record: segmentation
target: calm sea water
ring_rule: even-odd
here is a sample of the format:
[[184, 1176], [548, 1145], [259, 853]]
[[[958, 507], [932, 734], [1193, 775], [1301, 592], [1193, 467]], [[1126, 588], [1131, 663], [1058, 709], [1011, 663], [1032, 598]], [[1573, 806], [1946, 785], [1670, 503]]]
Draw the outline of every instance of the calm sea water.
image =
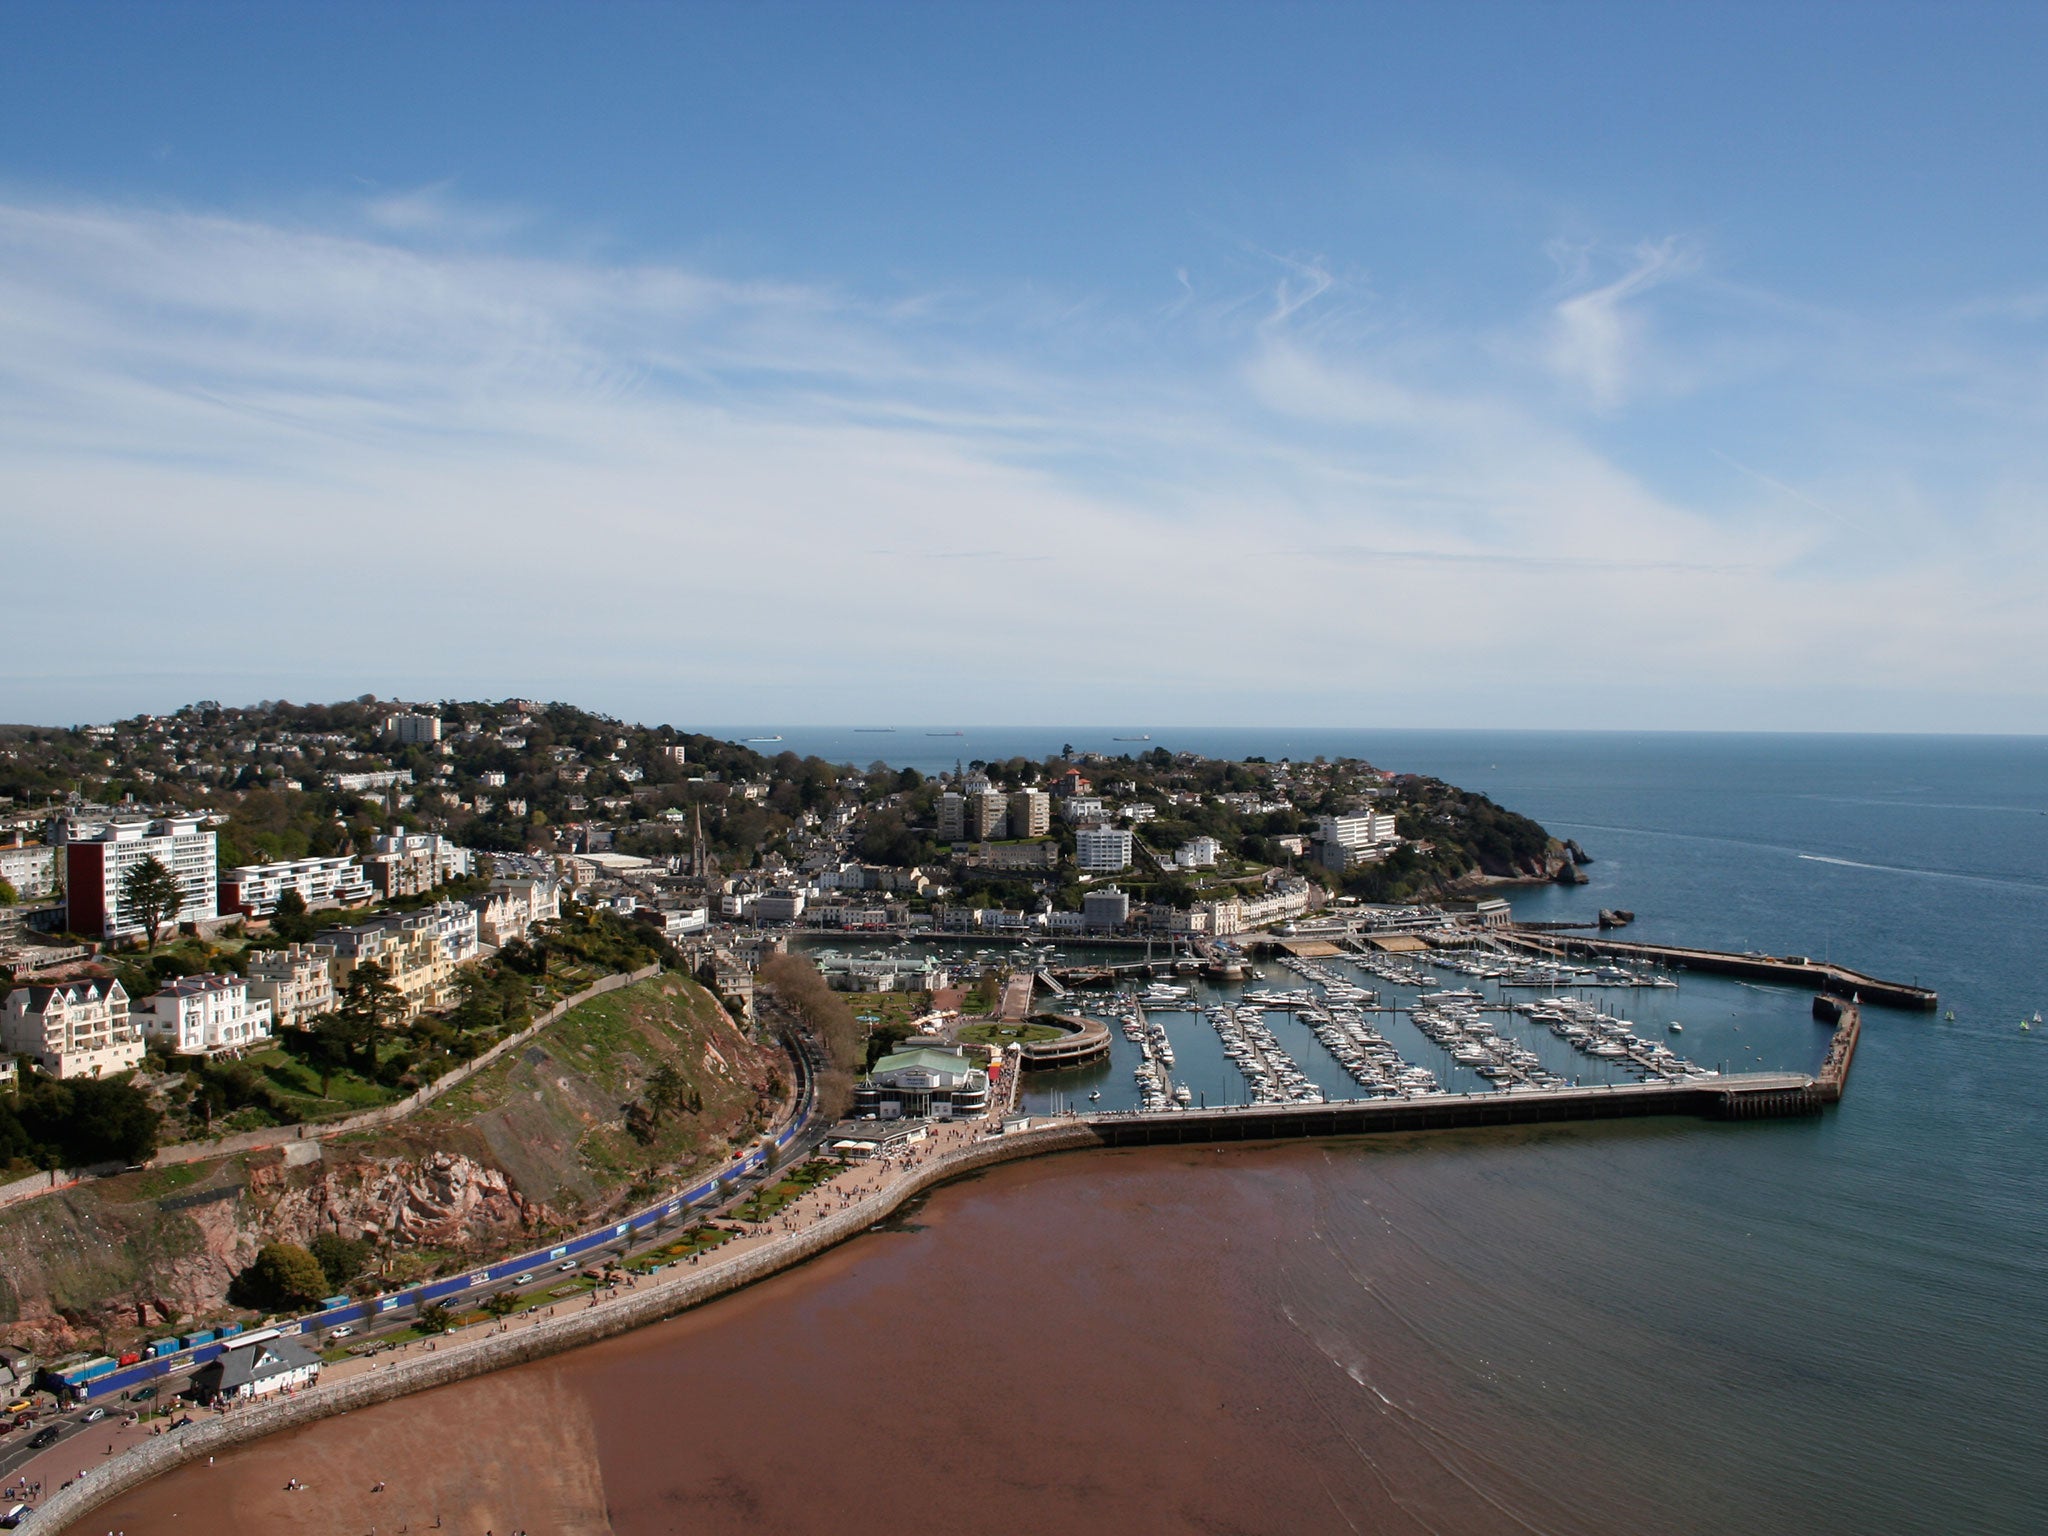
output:
[[[1750, 1126], [1683, 1121], [1259, 1148], [1077, 1155], [1013, 1167], [939, 1192], [916, 1219], [740, 1296], [602, 1347], [329, 1423], [172, 1477], [93, 1520], [137, 1532], [270, 1529], [253, 1497], [315, 1467], [324, 1486], [361, 1487], [388, 1476], [412, 1519], [443, 1510], [460, 1529], [544, 1527], [522, 1480], [474, 1476], [471, 1464], [546, 1404], [544, 1466], [577, 1471], [546, 1529], [893, 1532], [914, 1512], [987, 1531], [2037, 1532], [2048, 1503], [2042, 1408], [2048, 1372], [2048, 1031], [2017, 1026], [2048, 1003], [2048, 743], [2031, 740], [1153, 731], [1159, 744], [1224, 754], [1351, 753], [1485, 790], [1590, 850], [1592, 885], [1517, 893], [1530, 915], [1568, 919], [1624, 904], [1647, 937], [1831, 955], [1873, 972], [1937, 986], [1956, 1019], [1871, 1010], [1846, 1101], [1824, 1118]], [[1686, 979], [1677, 1001], [1696, 1057], [1694, 1019], [1794, 1060], [1820, 1039], [1798, 995]], [[785, 745], [841, 759], [931, 761], [878, 736], [784, 731]], [[1087, 743], [1080, 732], [980, 733], [946, 755], [994, 757]], [[329, 1522], [338, 1533], [399, 1512], [366, 1497]]]
[[[1582, 1158], [1546, 1156], [1541, 1188], [1510, 1162], [1500, 1172], [1547, 1221], [1569, 1224], [1590, 1287], [1612, 1289], [1617, 1334], [1597, 1353], [1604, 1370], [1631, 1336], [1660, 1357], [1654, 1377], [1628, 1365], [1579, 1389], [1627, 1405], [1614, 1424], [1655, 1455], [1643, 1475], [1669, 1481], [1680, 1467], [1774, 1482], [1778, 1506], [1842, 1529], [1851, 1511], [1871, 1529], [2040, 1530], [2048, 1493], [2048, 1029], [2018, 1026], [2048, 1004], [2048, 739], [1153, 729], [1151, 743], [1110, 743], [1104, 731], [971, 731], [963, 738], [784, 731], [793, 750], [941, 769], [954, 759], [1077, 750], [1194, 750], [1217, 756], [1350, 755], [1482, 790], [1592, 853], [1589, 886], [1515, 892], [1516, 909], [1529, 918], [1583, 920], [1608, 904], [1637, 912], [1636, 937], [1834, 957], [1868, 972], [1939, 988], [1944, 1015], [1871, 1011], [1846, 1102], [1822, 1121], [1774, 1127], [1704, 1128], [1616, 1143], [1585, 1135]], [[1529, 1371], [1570, 1380], [1585, 1361], [1548, 1354], [1536, 1334], [1516, 1340]], [[1536, 1235], [1496, 1209], [1502, 1262]], [[1688, 978], [1686, 1006], [1725, 1008], [1727, 995]], [[1777, 1065], [1794, 1063], [1801, 1047], [1780, 1027]], [[1692, 1034], [1683, 1047], [1701, 1061], [1721, 1055]], [[1560, 1176], [1585, 1195], [1583, 1206], [1556, 1197]], [[1750, 1371], [1749, 1391], [1723, 1390]]]

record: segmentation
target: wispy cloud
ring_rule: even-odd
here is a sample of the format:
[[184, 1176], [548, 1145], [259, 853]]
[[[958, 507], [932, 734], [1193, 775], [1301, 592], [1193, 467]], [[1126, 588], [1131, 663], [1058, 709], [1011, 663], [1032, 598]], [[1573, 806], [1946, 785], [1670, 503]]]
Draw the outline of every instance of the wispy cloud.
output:
[[[1219, 700], [1268, 719], [1373, 709], [1419, 724], [1511, 698], [1518, 669], [1542, 665], [1518, 723], [1671, 723], [1674, 698], [1723, 696], [1737, 725], [1745, 680], [1799, 678], [1802, 720], [1834, 689], [1879, 702], [1905, 688], [2033, 699], [2033, 723], [2048, 724], [2037, 485], [2028, 460], [1970, 497], [1971, 544], [1944, 539], [1961, 513], [1925, 491], [1884, 433], [1824, 473], [1747, 469], [1784, 460], [1716, 417], [1709, 448], [1660, 456], [1616, 434], [1641, 390], [1648, 311], [1703, 264], [1682, 242], [1644, 243], [1618, 273], [1577, 272], [1564, 299], [1531, 284], [1518, 351], [1490, 326], [1384, 315], [1380, 300], [1337, 260], [1276, 260], [1234, 292], [1177, 273], [1172, 305], [1124, 315], [1089, 293], [893, 292], [533, 252], [531, 221], [467, 207], [452, 187], [386, 195], [322, 223], [51, 202], [0, 204], [0, 496], [19, 569], [92, 572], [93, 582], [29, 584], [13, 609], [22, 632], [71, 635], [62, 669], [17, 668], [0, 688], [0, 715], [53, 718], [167, 704], [162, 678], [265, 677], [256, 692], [523, 690], [578, 677], [598, 706], [682, 718], [758, 716], [763, 689], [789, 714], [838, 715], [849, 686], [886, 712], [1002, 678], [1006, 713], [1173, 715]], [[127, 598], [166, 589], [166, 574], [200, 583], [176, 610]], [[1688, 478], [1718, 451], [1744, 478]]]
[[[1553, 308], [1549, 352], [1550, 365], [1559, 376], [1582, 387], [1596, 407], [1611, 408], [1624, 400], [1641, 347], [1644, 322], [1630, 302], [1691, 269], [1696, 264], [1687, 247], [1674, 238], [1636, 248], [1625, 271], [1610, 280], [1561, 300]], [[1587, 265], [1585, 252], [1573, 252], [1573, 264], [1583, 271]]]

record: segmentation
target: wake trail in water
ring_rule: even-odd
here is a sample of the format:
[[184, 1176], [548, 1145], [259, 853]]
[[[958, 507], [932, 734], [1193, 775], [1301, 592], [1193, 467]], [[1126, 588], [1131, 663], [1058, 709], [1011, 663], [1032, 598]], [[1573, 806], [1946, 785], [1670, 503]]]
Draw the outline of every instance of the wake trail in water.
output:
[[2048, 884], [2023, 880], [1919, 867], [1897, 866], [1801, 852], [1796, 855], [1800, 860], [1843, 867], [2033, 891], [2048, 890]]

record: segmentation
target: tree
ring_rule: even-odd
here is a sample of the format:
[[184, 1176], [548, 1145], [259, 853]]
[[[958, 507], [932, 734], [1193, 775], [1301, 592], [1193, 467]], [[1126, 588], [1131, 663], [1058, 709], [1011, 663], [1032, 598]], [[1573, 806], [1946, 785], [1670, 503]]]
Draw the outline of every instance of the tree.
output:
[[0, 907], [13, 907], [19, 902], [19, 895], [13, 884], [4, 877], [0, 877]]
[[319, 1261], [306, 1248], [294, 1243], [275, 1241], [262, 1246], [251, 1264], [235, 1277], [230, 1299], [261, 1310], [280, 1310], [317, 1304], [326, 1294], [327, 1277]]
[[336, 1232], [326, 1232], [314, 1237], [309, 1251], [322, 1268], [331, 1291], [340, 1292], [361, 1273], [371, 1254], [373, 1245], [363, 1238], [347, 1238]]
[[436, 1335], [446, 1333], [453, 1325], [453, 1319], [446, 1305], [435, 1303], [421, 1308], [413, 1324], [415, 1332], [424, 1335]]
[[183, 893], [175, 875], [153, 854], [130, 868], [121, 882], [121, 900], [124, 913], [142, 925], [148, 932], [148, 947], [153, 953], [163, 927], [175, 917], [183, 905]]
[[310, 916], [303, 896], [297, 889], [287, 889], [279, 896], [271, 915], [271, 932], [291, 943], [301, 943], [312, 938], [317, 923]]
[[336, 1033], [348, 1051], [351, 1064], [365, 1073], [375, 1065], [377, 1036], [387, 1022], [395, 1021], [404, 1009], [404, 994], [390, 979], [390, 974], [383, 962], [365, 961], [352, 968], [335, 1013]]
[[515, 1293], [509, 1290], [501, 1290], [485, 1298], [481, 1304], [483, 1311], [493, 1318], [504, 1318], [519, 1308], [521, 1298]]

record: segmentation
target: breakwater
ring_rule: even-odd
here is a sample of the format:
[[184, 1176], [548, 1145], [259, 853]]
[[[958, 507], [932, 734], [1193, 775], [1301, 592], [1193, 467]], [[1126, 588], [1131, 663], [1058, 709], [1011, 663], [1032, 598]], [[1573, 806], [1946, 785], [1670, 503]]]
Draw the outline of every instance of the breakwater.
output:
[[1496, 931], [1491, 936], [1552, 957], [1581, 956], [1627, 959], [1665, 966], [1810, 988], [1841, 998], [1913, 1011], [1932, 1012], [1938, 1008], [1938, 992], [1912, 984], [1884, 980], [1841, 966], [1803, 956], [1775, 956], [1707, 950], [1682, 946], [1624, 942], [1563, 936], [1538, 936]]

